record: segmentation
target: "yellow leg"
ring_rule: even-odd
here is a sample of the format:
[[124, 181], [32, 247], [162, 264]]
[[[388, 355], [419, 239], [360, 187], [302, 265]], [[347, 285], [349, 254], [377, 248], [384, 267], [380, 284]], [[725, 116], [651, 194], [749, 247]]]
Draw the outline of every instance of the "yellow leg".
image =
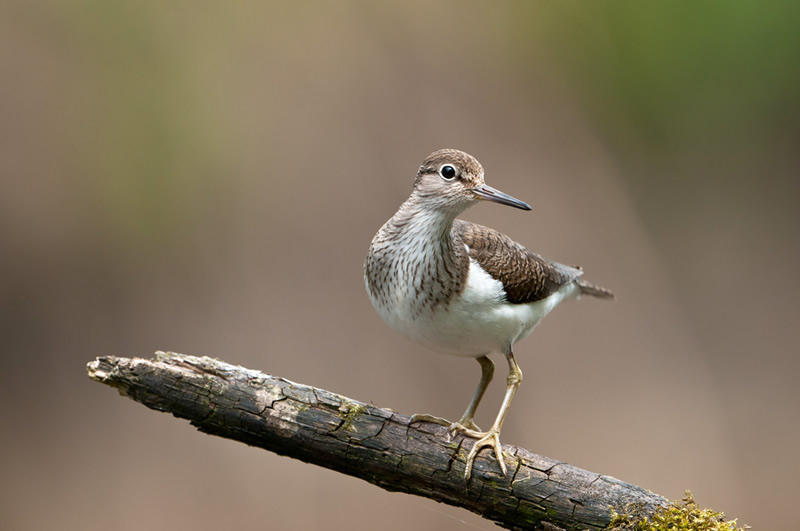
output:
[[424, 414], [416, 414], [411, 417], [410, 423], [421, 422], [429, 422], [448, 426], [450, 432], [465, 432], [469, 431], [476, 432], [480, 432], [480, 430], [474, 422], [474, 416], [477, 409], [494, 374], [494, 363], [486, 356], [482, 356], [476, 359], [481, 366], [481, 377], [478, 386], [470, 403], [459, 421], [454, 424], [442, 418]]
[[491, 428], [486, 432], [463, 430], [463, 434], [477, 439], [467, 457], [465, 468], [465, 481], [470, 479], [474, 460], [482, 448], [489, 447], [494, 449], [496, 459], [504, 475], [508, 474], [507, 469], [502, 453], [502, 449], [499, 438], [500, 432], [506, 415], [515, 394], [522, 380], [522, 373], [514, 358], [513, 354], [510, 350], [506, 356], [509, 366], [509, 374], [507, 380], [507, 389], [497, 417]]

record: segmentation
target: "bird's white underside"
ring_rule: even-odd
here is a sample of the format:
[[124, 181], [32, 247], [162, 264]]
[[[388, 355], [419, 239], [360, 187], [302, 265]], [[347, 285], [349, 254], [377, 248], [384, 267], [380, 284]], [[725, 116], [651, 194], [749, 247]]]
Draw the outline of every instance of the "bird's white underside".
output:
[[459, 356], [478, 357], [492, 353], [508, 353], [514, 343], [528, 336], [542, 318], [561, 302], [576, 295], [579, 289], [572, 281], [547, 298], [527, 304], [509, 304], [506, 300], [502, 283], [492, 277], [474, 260], [470, 259], [469, 271], [465, 288], [448, 304], [446, 312], [440, 307], [420, 311], [418, 304], [418, 286], [413, 282], [406, 282], [402, 270], [397, 272], [400, 277], [395, 279], [391, 303], [386, 304], [377, 299], [367, 290], [374, 306], [385, 322], [401, 334], [413, 341], [435, 351]]

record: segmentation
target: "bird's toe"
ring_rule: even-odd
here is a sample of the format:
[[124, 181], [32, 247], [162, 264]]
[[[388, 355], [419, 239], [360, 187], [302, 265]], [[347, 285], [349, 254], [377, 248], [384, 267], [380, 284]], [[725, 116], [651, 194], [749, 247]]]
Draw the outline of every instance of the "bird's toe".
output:
[[494, 450], [496, 460], [504, 476], [507, 475], [507, 467], [503, 458], [502, 447], [499, 438], [499, 430], [493, 430], [479, 434], [481, 436], [473, 445], [467, 457], [465, 465], [465, 481], [468, 481], [471, 477], [474, 461], [481, 449], [488, 447]]

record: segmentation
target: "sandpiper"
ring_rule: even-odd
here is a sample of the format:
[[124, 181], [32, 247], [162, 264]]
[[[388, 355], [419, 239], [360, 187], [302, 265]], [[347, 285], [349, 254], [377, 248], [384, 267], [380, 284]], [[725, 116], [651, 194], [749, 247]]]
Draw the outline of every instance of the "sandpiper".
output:
[[[584, 295], [613, 299], [612, 292], [581, 280], [581, 268], [556, 263], [534, 253], [495, 230], [455, 218], [480, 199], [527, 210], [531, 209], [529, 205], [485, 184], [483, 167], [475, 158], [459, 150], [443, 149], [430, 154], [420, 167], [410, 196], [381, 228], [372, 240], [364, 267], [366, 289], [373, 306], [386, 323], [406, 337], [434, 351], [476, 358], [481, 367], [481, 378], [472, 399], [460, 420], [454, 423], [429, 415], [413, 415], [412, 422], [434, 422], [476, 439], [465, 463], [465, 481], [470, 478], [475, 457], [482, 448], [492, 448], [503, 475], [507, 473], [499, 438], [505, 416], [523, 377], [512, 352], [512, 345], [527, 336], [543, 317], [562, 301]], [[487, 357], [491, 353], [504, 353], [509, 367], [506, 392], [496, 420], [488, 431], [481, 431], [474, 422], [474, 415], [494, 372], [494, 363]]]

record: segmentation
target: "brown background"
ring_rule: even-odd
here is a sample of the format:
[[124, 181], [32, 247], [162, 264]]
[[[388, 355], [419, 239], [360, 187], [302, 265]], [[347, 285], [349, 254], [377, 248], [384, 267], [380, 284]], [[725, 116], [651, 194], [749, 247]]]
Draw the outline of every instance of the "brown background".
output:
[[[12, 2], [0, 7], [0, 331], [2, 338], [0, 527], [5, 530], [174, 529], [373, 529], [493, 529], [492, 525], [466, 512], [405, 495], [387, 493], [357, 480], [196, 432], [186, 423], [148, 410], [87, 379], [84, 364], [98, 355], [146, 356], [159, 349], [210, 355], [404, 412], [460, 416], [480, 373], [473, 361], [429, 353], [396, 336], [374, 313], [363, 290], [362, 261], [372, 235], [406, 197], [420, 161], [435, 148], [460, 147], [482, 160], [490, 184], [533, 205], [531, 214], [482, 203], [465, 217], [495, 227], [549, 257], [585, 266], [587, 278], [617, 291], [615, 304], [591, 300], [562, 306], [515, 350], [526, 377], [507, 420], [503, 440], [590, 470], [606, 473], [676, 499], [689, 488], [701, 504], [718, 508], [761, 530], [794, 530], [800, 397], [798, 343], [798, 102], [800, 51], [796, 2], [763, 7], [755, 3], [457, 2], [378, 5], [372, 2], [301, 3], [101, 2]], [[489, 424], [500, 402], [500, 377], [479, 412], [478, 423]]]

